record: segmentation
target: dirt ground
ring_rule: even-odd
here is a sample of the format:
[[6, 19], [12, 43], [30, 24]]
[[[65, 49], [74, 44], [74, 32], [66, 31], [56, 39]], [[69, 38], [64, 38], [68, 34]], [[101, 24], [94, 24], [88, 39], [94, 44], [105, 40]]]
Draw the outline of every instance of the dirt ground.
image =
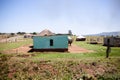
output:
[[[33, 48], [31, 46], [33, 45], [32, 44], [28, 45], [22, 46], [18, 48], [5, 51], [3, 52], [6, 53], [28, 53], [28, 51], [29, 51]], [[73, 53], [83, 53], [94, 52], [92, 50], [88, 50], [84, 48], [82, 48], [76, 45], [72, 44], [72, 45], [68, 47], [68, 52]]]
[[29, 52], [32, 48], [31, 49], [32, 44], [28, 44], [30, 45], [21, 46], [21, 47], [9, 50], [3, 51], [5, 53], [28, 53], [28, 50]]
[[83, 53], [90, 52], [94, 52], [91, 50], [87, 50], [89, 49], [82, 48], [76, 45], [72, 44], [72, 45], [68, 47], [68, 51], [71, 53]]

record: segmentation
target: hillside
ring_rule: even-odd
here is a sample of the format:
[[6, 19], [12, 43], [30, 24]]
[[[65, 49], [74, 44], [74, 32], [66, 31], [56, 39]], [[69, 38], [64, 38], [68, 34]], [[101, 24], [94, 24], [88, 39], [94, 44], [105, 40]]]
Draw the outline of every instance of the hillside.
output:
[[117, 32], [104, 32], [96, 34], [89, 34], [85, 36], [120, 36], [120, 31], [115, 31]]

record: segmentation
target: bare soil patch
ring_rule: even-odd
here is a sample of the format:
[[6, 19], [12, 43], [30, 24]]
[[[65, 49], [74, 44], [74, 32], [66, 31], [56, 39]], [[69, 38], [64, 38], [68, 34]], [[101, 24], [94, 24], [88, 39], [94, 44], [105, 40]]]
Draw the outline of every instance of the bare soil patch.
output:
[[82, 48], [76, 45], [72, 44], [73, 45], [69, 46], [68, 51], [71, 53], [83, 53], [94, 52], [91, 50], [87, 50], [89, 49]]
[[29, 52], [32, 48], [31, 49], [32, 44], [28, 44], [30, 45], [25, 45], [18, 48], [13, 49], [4, 51], [4, 53], [28, 53], [28, 50]]
[[[33, 45], [31, 44], [27, 45], [25, 45], [18, 48], [13, 49], [4, 51], [4, 53], [27, 53], [33, 48], [31, 46]], [[72, 44], [72, 45], [68, 47], [68, 52], [73, 53], [83, 53], [94, 52], [91, 50], [87, 50], [89, 49], [82, 48], [76, 45]]]

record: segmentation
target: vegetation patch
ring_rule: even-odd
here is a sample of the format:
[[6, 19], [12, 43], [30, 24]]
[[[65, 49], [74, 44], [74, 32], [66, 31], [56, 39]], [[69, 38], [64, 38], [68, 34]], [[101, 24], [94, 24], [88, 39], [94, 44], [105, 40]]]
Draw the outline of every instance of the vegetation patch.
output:
[[[77, 44], [79, 46], [90, 50], [94, 50], [96, 52], [86, 53], [73, 53], [63, 52], [65, 53], [59, 52], [37, 52], [22, 54], [7, 55], [7, 54], [0, 53], [0, 66], [1, 64], [0, 71], [0, 79], [3, 80], [12, 80], [10, 79], [17, 80], [81, 80], [119, 80], [120, 78], [120, 66], [119, 64], [120, 60], [120, 56], [119, 51], [120, 53], [120, 48], [118, 47], [112, 47], [111, 50], [110, 56], [109, 58], [105, 58], [106, 47], [99, 45], [95, 45], [87, 44], [84, 42], [76, 42], [73, 44]], [[30, 43], [32, 42], [28, 42], [28, 44]], [[25, 44], [27, 43], [22, 43]], [[18, 44], [17, 42], [16, 44]]]
[[32, 80], [36, 79], [38, 80], [42, 79], [43, 80], [55, 80], [53, 79], [60, 80], [80, 80], [78, 79], [87, 80], [93, 80], [100, 79], [98, 80], [109, 79], [113, 80], [117, 79], [119, 80], [120, 76], [120, 65], [118, 64], [120, 60], [120, 58], [107, 58], [109, 59], [101, 58], [95, 60], [93, 59], [88, 60], [83, 59], [77, 60], [44, 60], [40, 59], [35, 62], [34, 60], [29, 59], [29, 57], [23, 59], [19, 59], [18, 60], [19, 56], [7, 55], [2, 55], [4, 56], [0, 56], [0, 62], [1, 66], [0, 70], [1, 77], [0, 77], [1, 79], [5, 79], [26, 80], [24, 79]]

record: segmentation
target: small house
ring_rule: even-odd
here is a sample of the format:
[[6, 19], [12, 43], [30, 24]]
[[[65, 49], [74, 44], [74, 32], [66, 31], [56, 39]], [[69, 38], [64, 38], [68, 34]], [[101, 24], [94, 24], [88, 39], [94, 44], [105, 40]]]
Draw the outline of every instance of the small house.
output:
[[33, 48], [34, 50], [45, 51], [67, 51], [68, 49], [68, 36], [66, 35], [53, 35], [49, 36], [34, 36], [33, 39]]
[[104, 38], [104, 44], [102, 45], [107, 46], [107, 41], [109, 38], [110, 42], [110, 46], [116, 47], [120, 47], [120, 37], [108, 37]]
[[85, 41], [87, 39], [83, 36], [77, 36], [76, 39], [76, 41]]
[[28, 34], [24, 34], [24, 38], [32, 38], [34, 36], [31, 34], [26, 33]]
[[104, 40], [104, 37], [102, 36], [86, 36], [86, 42], [92, 44], [103, 44]]

